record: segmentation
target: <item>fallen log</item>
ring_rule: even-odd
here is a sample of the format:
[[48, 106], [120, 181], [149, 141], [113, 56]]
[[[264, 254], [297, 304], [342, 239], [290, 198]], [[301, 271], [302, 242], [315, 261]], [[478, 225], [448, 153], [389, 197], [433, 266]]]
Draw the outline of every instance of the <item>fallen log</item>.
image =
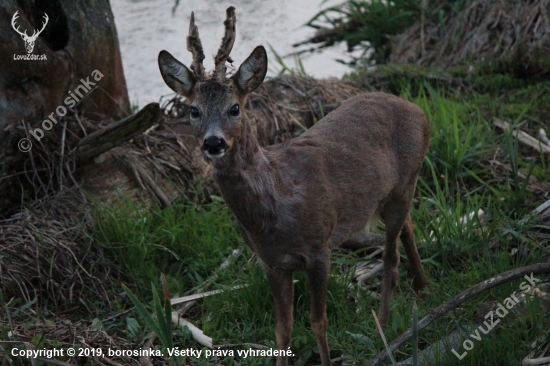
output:
[[116, 146], [120, 145], [145, 131], [160, 120], [162, 116], [158, 103], [150, 103], [143, 108], [137, 113], [121, 120], [110, 124], [104, 128], [82, 138], [75, 149], [74, 152], [79, 163], [83, 163], [98, 156]]

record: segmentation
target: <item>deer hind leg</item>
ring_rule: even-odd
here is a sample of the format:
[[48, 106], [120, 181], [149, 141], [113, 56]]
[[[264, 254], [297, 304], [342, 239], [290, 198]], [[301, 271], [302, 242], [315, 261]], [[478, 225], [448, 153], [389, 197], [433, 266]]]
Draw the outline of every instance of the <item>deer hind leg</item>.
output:
[[387, 321], [389, 312], [389, 303], [392, 297], [393, 292], [397, 285], [399, 276], [398, 269], [398, 265], [400, 260], [397, 240], [400, 234], [406, 220], [409, 214], [409, 210], [410, 200], [400, 197], [386, 203], [383, 210], [382, 217], [385, 224], [386, 236], [386, 240], [383, 258], [383, 278], [381, 295], [381, 299], [378, 318], [381, 324], [385, 325]]
[[321, 362], [322, 366], [331, 366], [329, 348], [327, 338], [328, 319], [326, 313], [326, 303], [327, 285], [330, 266], [330, 255], [328, 255], [316, 260], [307, 270], [307, 274], [310, 287], [311, 311], [310, 319], [312, 330], [315, 335], [321, 358]]
[[[292, 271], [287, 271], [271, 269], [266, 269], [266, 275], [274, 298], [275, 310], [275, 318], [276, 324], [275, 326], [277, 349], [286, 352], [289, 350], [293, 321], [293, 278]], [[288, 366], [288, 356], [284, 356], [277, 356], [276, 366]]]
[[413, 278], [413, 289], [417, 295], [427, 286], [427, 281], [420, 258], [418, 253], [414, 235], [414, 229], [411, 218], [409, 213], [406, 219], [401, 232], [400, 238], [405, 250], [409, 263], [409, 269], [410, 273]]

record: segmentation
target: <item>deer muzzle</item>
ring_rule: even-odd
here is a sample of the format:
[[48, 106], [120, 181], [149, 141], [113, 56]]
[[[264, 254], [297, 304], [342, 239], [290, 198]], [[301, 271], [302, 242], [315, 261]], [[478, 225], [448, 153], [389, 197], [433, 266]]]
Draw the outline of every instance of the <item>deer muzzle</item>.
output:
[[202, 147], [203, 153], [204, 151], [209, 158], [219, 158], [223, 156], [228, 147], [227, 143], [223, 137], [214, 136], [210, 136], [204, 140]]

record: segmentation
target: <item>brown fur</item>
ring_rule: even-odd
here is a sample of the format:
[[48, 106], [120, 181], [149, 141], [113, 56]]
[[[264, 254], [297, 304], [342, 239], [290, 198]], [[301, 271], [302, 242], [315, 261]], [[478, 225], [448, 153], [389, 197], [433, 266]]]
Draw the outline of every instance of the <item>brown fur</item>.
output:
[[[384, 256], [384, 277], [379, 315], [381, 322], [385, 323], [388, 316], [388, 305], [398, 278], [397, 266], [399, 261], [397, 238], [401, 239], [408, 257], [415, 291], [420, 292], [427, 283], [416, 247], [409, 211], [420, 169], [429, 144], [428, 119], [420, 108], [393, 95], [378, 93], [363, 94], [349, 99], [302, 135], [278, 145], [261, 148], [243, 111], [238, 118], [230, 116], [228, 111], [235, 105], [244, 106], [248, 94], [261, 84], [267, 68], [267, 58], [263, 49], [258, 47], [231, 79], [204, 78], [194, 83], [180, 82], [193, 87], [177, 86], [166, 72], [183, 65], [165, 55], [159, 63], [165, 79], [172, 81], [169, 85], [190, 98], [192, 105], [200, 111], [200, 117], [193, 121], [198, 137], [203, 140], [213, 134], [226, 140], [228, 147], [224, 154], [212, 160], [215, 177], [225, 201], [239, 222], [243, 238], [265, 265], [266, 273], [275, 301], [277, 348], [287, 351], [292, 330], [293, 270], [306, 270], [311, 290], [311, 323], [320, 351], [323, 366], [331, 365], [327, 340], [326, 294], [331, 251], [380, 217], [386, 225], [386, 242]], [[277, 366], [288, 365], [287, 357], [278, 357]]]

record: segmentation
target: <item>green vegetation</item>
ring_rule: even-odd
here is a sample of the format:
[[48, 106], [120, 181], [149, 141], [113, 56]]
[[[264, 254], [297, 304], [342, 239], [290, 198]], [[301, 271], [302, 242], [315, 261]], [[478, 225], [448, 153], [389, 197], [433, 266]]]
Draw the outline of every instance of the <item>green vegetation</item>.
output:
[[316, 28], [321, 27], [320, 22], [331, 29], [329, 34], [323, 37], [323, 47], [330, 46], [337, 42], [346, 41], [349, 49], [361, 44], [365, 51], [363, 56], [367, 55], [372, 52], [368, 58], [377, 63], [383, 63], [389, 55], [390, 49], [389, 36], [399, 34], [412, 25], [419, 16], [421, 8], [418, 0], [403, 0], [387, 1], [383, 0], [363, 1], [350, 0], [340, 5], [331, 7], [323, 10], [314, 16], [306, 25]]
[[[539, 221], [530, 212], [548, 198], [550, 175], [547, 157], [519, 144], [515, 137], [494, 127], [493, 119], [498, 118], [531, 133], [548, 124], [550, 84], [547, 77], [537, 78], [518, 71], [523, 63], [512, 57], [509, 61], [477, 63], [443, 70], [412, 65], [378, 65], [376, 69], [359, 67], [346, 77], [362, 87], [394, 93], [420, 106], [430, 118], [431, 145], [418, 182], [415, 200], [411, 211], [420, 254], [430, 281], [425, 298], [417, 298], [412, 292], [406, 257], [402, 252], [399, 284], [391, 303], [389, 324], [383, 331], [390, 342], [410, 327], [413, 302], [419, 306], [416, 315], [420, 320], [433, 309], [469, 287], [505, 271], [550, 260], [550, 245], [532, 229]], [[113, 338], [124, 339], [128, 349], [141, 349], [154, 330], [163, 347], [201, 348], [184, 329], [170, 327], [167, 298], [193, 294], [200, 290], [224, 290], [219, 293], [202, 299], [185, 315], [218, 345], [234, 345], [233, 349], [244, 349], [250, 344], [275, 347], [273, 301], [263, 271], [239, 236], [236, 223], [220, 197], [213, 196], [203, 203], [179, 202], [167, 208], [145, 208], [124, 197], [109, 205], [99, 205], [91, 212], [95, 224], [86, 231], [92, 243], [100, 246], [125, 285], [109, 293], [110, 307], [87, 298], [88, 312], [77, 316]], [[370, 312], [380, 304], [372, 293], [380, 290], [380, 277], [372, 276], [367, 287], [359, 285], [354, 278], [354, 267], [366, 261], [364, 253], [336, 251], [333, 256], [328, 292], [329, 342], [332, 351], [343, 356], [347, 365], [365, 365], [384, 348]], [[373, 0], [369, 2], [351, 0], [339, 7], [330, 8], [316, 15], [309, 24], [315, 27], [320, 20], [333, 25], [334, 32], [324, 38], [325, 46], [344, 40], [352, 46], [369, 41], [367, 66], [387, 60], [390, 51], [388, 38], [405, 30], [419, 17], [440, 20], [463, 9], [467, 1], [442, 1], [428, 13], [424, 11], [426, 2], [417, 0]], [[538, 339], [537, 348], [549, 342], [550, 318], [537, 297], [529, 298], [526, 305], [516, 306], [460, 360], [450, 352], [431, 364], [448, 366], [501, 365], [517, 364], [532, 351], [531, 344]], [[501, 302], [519, 289], [521, 279], [486, 292], [450, 312], [419, 333], [417, 341], [421, 350], [460, 330], [478, 326], [494, 304]], [[298, 272], [295, 276], [294, 330], [291, 344], [295, 366], [320, 363], [314, 336], [309, 327], [309, 292], [306, 275]], [[30, 346], [52, 348], [61, 347], [56, 334], [47, 333], [48, 321], [43, 313], [28, 310], [34, 303], [0, 297], [0, 342], [7, 339], [15, 321], [28, 327], [39, 324], [45, 328], [43, 335], [26, 341]], [[272, 365], [273, 359], [235, 356], [187, 358], [187, 365]], [[282, 73], [306, 74], [298, 57], [294, 70], [272, 49]], [[394, 356], [399, 362], [414, 354], [412, 342], [401, 347]], [[219, 268], [237, 247], [242, 250], [225, 267]], [[550, 65], [548, 59], [536, 54], [538, 65]], [[20, 365], [22, 360], [7, 357], [9, 364]], [[461, 355], [465, 350], [460, 346], [454, 349]], [[167, 285], [158, 281], [163, 274]], [[163, 286], [162, 298], [157, 291]]]
[[417, 21], [422, 18], [441, 22], [447, 16], [456, 14], [464, 8], [466, 0], [449, 0], [439, 1], [435, 4], [428, 4], [428, 0], [394, 0], [390, 1], [382, 0], [365, 1], [361, 0], [347, 0], [341, 4], [323, 9], [305, 24], [320, 31], [307, 42], [309, 43], [320, 43], [319, 48], [329, 47], [338, 42], [346, 42], [350, 50], [359, 46], [363, 51], [362, 56], [354, 60], [352, 64], [369, 64], [373, 62], [381, 65], [387, 61], [392, 50], [391, 37], [401, 34]]
[[[161, 274], [161, 281], [163, 289], [163, 296], [162, 303], [156, 291], [154, 286], [152, 286], [153, 302], [155, 313], [154, 317], [148, 312], [143, 303], [139, 301], [129, 288], [122, 286], [134, 305], [138, 314], [144, 321], [148, 327], [152, 330], [163, 346], [163, 352], [167, 353], [175, 348], [174, 335], [172, 327], [172, 307], [170, 301], [171, 297], [170, 297], [167, 284], [164, 276]], [[182, 357], [180, 355], [176, 355], [171, 358], [171, 364], [175, 366], [181, 365], [183, 361]]]
[[276, 66], [274, 71], [272, 66], [271, 70], [275, 72], [279, 75], [287, 74], [295, 74], [303, 76], [306, 76], [307, 74], [302, 61], [301, 57], [297, 54], [293, 55], [295, 67], [290, 66], [286, 63], [281, 55], [269, 44], [269, 48], [274, 59]]
[[99, 206], [94, 214], [97, 223], [90, 234], [98, 243], [105, 247], [106, 253], [113, 258], [127, 279], [131, 279], [130, 285], [140, 289], [139, 294], [146, 295], [151, 283], [157, 283], [162, 272], [166, 275], [170, 291], [175, 294], [181, 294], [200, 285], [240, 242], [235, 225], [227, 208], [219, 197], [212, 197], [212, 202], [198, 206], [188, 203], [177, 203], [163, 210], [156, 208], [145, 210], [129, 199], [122, 198], [110, 208]]

